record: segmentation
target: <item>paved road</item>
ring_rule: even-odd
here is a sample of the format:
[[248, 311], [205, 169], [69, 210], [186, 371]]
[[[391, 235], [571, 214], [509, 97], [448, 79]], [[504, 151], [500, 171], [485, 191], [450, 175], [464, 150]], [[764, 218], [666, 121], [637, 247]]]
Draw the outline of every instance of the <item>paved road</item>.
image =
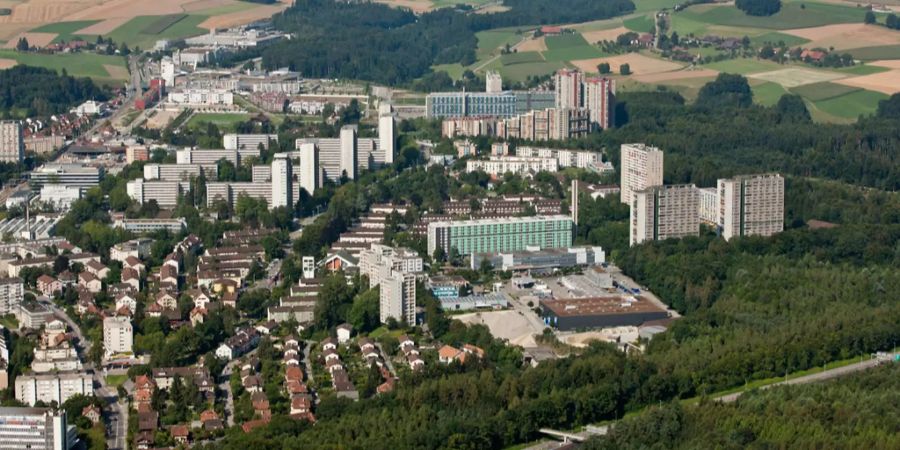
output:
[[241, 357], [228, 362], [223, 369], [220, 382], [218, 385], [219, 390], [225, 392], [226, 403], [225, 408], [225, 413], [227, 426], [230, 427], [234, 425], [234, 406], [233, 395], [230, 383], [230, 377], [235, 367], [239, 365], [242, 359], [255, 354], [259, 348], [254, 349]]
[[[777, 386], [786, 385], [795, 385], [827, 380], [856, 373], [873, 367], [878, 364], [878, 360], [874, 359], [868, 359], [861, 362], [841, 367], [831, 369], [813, 374], [786, 380], [761, 387], [760, 389], [766, 389]], [[736, 401], [745, 391], [735, 393], [717, 397], [713, 400], [726, 403]]]

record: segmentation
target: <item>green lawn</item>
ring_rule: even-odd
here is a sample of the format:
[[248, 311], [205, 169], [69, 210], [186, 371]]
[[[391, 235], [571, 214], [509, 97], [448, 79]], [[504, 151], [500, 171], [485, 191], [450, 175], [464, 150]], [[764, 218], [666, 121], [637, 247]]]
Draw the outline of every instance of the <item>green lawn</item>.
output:
[[830, 115], [846, 119], [855, 119], [862, 115], [867, 115], [875, 112], [879, 101], [888, 98], [886, 94], [865, 90], [860, 90], [841, 96], [813, 103], [817, 108]]
[[726, 60], [701, 66], [707, 68], [727, 73], [744, 74], [748, 74], [768, 71], [773, 70], [777, 70], [785, 67], [770, 61], [745, 58]]
[[769, 29], [786, 29], [812, 27], [840, 23], [862, 23], [866, 11], [861, 8], [796, 0], [784, 1], [781, 10], [772, 16], [764, 17], [757, 17], [747, 15], [732, 5], [726, 5], [702, 8], [692, 7], [676, 14], [685, 16], [698, 22], [720, 25]]
[[56, 33], [58, 37], [54, 38], [54, 42], [64, 41], [68, 42], [76, 38], [75, 32], [99, 22], [98, 20], [86, 20], [82, 21], [61, 22], [49, 24], [30, 30], [31, 32]]
[[624, 20], [623, 23], [624, 27], [628, 29], [642, 34], [645, 33], [649, 33], [653, 29], [654, 25], [654, 20], [652, 15], [645, 15]]
[[801, 96], [813, 102], [818, 102], [842, 96], [861, 90], [861, 88], [828, 82], [820, 82], [791, 88], [791, 92]]
[[771, 82], [766, 82], [752, 87], [753, 96], [755, 102], [762, 105], [769, 106], [776, 104], [782, 95], [786, 94], [787, 92], [781, 85]]
[[127, 374], [122, 374], [120, 375], [107, 375], [105, 379], [107, 385], [111, 386], [115, 388], [122, 384], [129, 379]]
[[750, 41], [754, 46], [758, 46], [767, 43], [774, 45], [777, 45], [782, 42], [786, 45], [792, 47], [801, 45], [810, 41], [806, 39], [796, 36], [778, 32], [767, 32], [760, 35], [750, 36]]
[[683, 2], [679, 0], [634, 0], [633, 2], [636, 7], [635, 12], [653, 12], [665, 9], [671, 9], [676, 5]]
[[847, 50], [845, 52], [851, 54], [854, 58], [866, 61], [885, 59], [900, 59], [900, 45], [886, 45], [884, 46], [879, 46], [865, 47]]
[[18, 329], [18, 321], [13, 314], [7, 314], [0, 317], [0, 325], [1, 325], [9, 330], [14, 330]]
[[189, 128], [196, 128], [200, 126], [204, 123], [212, 123], [221, 128], [231, 128], [239, 122], [246, 121], [250, 116], [249, 114], [239, 113], [197, 113], [190, 118], [186, 125]]
[[69, 75], [81, 77], [88, 77], [109, 80], [113, 79], [102, 65], [120, 66], [125, 68], [125, 61], [123, 57], [119, 56], [100, 55], [91, 53], [63, 54], [51, 54], [21, 53], [11, 50], [0, 50], [0, 58], [14, 59], [20, 64], [42, 67], [59, 71], [65, 68]]
[[519, 52], [515, 53], [504, 54], [500, 58], [501, 64], [505, 66], [526, 63], [544, 62], [544, 59], [539, 52]]
[[489, 31], [482, 31], [475, 34], [478, 41], [478, 47], [475, 55], [479, 59], [487, 58], [500, 48], [506, 44], [512, 45], [520, 40], [521, 36], [512, 31], [502, 31], [493, 30]]

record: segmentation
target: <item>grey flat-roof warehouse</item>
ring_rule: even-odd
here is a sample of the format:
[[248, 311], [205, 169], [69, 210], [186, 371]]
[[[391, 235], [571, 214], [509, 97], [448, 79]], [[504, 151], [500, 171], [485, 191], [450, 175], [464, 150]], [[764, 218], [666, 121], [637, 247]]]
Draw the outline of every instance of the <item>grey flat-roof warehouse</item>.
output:
[[636, 326], [648, 321], [667, 318], [668, 314], [665, 310], [661, 309], [642, 297], [634, 297], [610, 296], [572, 299], [546, 300], [539, 301], [545, 324], [556, 328], [562, 331], [581, 329], [626, 326]]

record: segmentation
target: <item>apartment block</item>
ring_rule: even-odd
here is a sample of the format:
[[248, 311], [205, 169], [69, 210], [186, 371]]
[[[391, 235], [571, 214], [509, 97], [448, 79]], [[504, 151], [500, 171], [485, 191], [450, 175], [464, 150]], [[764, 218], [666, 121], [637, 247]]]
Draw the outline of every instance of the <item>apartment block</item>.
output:
[[187, 164], [192, 164], [201, 165], [205, 170], [210, 167], [217, 167], [218, 162], [223, 159], [237, 166], [241, 165], [250, 157], [260, 157], [260, 152], [258, 148], [243, 148], [235, 150], [215, 149], [185, 149], [176, 151], [176, 161], [178, 165]]
[[103, 174], [101, 170], [95, 167], [86, 166], [79, 164], [70, 164], [48, 163], [32, 171], [30, 175], [30, 185], [35, 188], [50, 184], [54, 184], [77, 187], [85, 189], [98, 185]]
[[311, 196], [320, 185], [320, 173], [318, 147], [314, 144], [303, 144], [299, 147], [300, 159], [300, 166], [299, 185]]
[[103, 325], [104, 347], [106, 357], [123, 354], [133, 354], [133, 327], [130, 318], [126, 316], [115, 316], [113, 317], [108, 317], [103, 320]]
[[718, 217], [718, 224], [724, 238], [728, 240], [736, 236], [770, 236], [784, 230], [784, 178], [779, 174], [739, 175], [729, 179], [719, 179], [717, 185], [719, 206]]
[[590, 78], [584, 81], [584, 102], [583, 107], [589, 111], [591, 122], [602, 129], [607, 129], [614, 126], [615, 108], [616, 101], [615, 96], [615, 80], [604, 78]]
[[261, 144], [264, 149], [268, 150], [271, 142], [278, 142], [278, 134], [225, 134], [223, 137], [223, 147], [227, 150], [250, 149], [258, 149]]
[[174, 208], [177, 204], [179, 199], [190, 190], [190, 182], [182, 181], [167, 181], [135, 179], [127, 182], [126, 187], [126, 191], [130, 198], [139, 204], [143, 204], [154, 200], [160, 208]]
[[391, 270], [403, 273], [415, 273], [423, 271], [423, 261], [417, 252], [406, 248], [396, 248], [380, 244], [371, 244], [371, 248], [360, 251], [359, 262], [360, 274], [368, 276], [369, 282], [369, 288], [373, 287], [377, 285], [381, 282], [381, 267], [389, 267]]
[[24, 157], [24, 151], [25, 145], [23, 135], [23, 128], [21, 123], [17, 121], [0, 121], [0, 162], [14, 163], [18, 163], [22, 161]]
[[554, 81], [556, 93], [556, 108], [562, 109], [569, 108], [578, 108], [582, 106], [583, 84], [583, 73], [577, 70], [569, 69], [561, 69], [555, 74]]
[[399, 322], [414, 327], [416, 323], [416, 313], [415, 308], [416, 290], [415, 275], [393, 270], [384, 265], [381, 270], [385, 273], [381, 276], [380, 291], [380, 323], [385, 323], [392, 317]]
[[555, 107], [557, 95], [553, 92], [539, 91], [503, 91], [501, 92], [451, 92], [431, 93], [426, 98], [426, 117], [433, 118], [473, 117], [480, 116], [511, 117], [535, 109], [543, 109]]
[[[345, 172], [352, 180], [361, 169], [374, 169], [389, 161], [393, 161], [394, 155], [385, 153], [385, 149], [392, 149], [391, 145], [382, 145], [379, 138], [359, 138], [356, 126], [346, 126], [341, 129], [340, 138], [303, 138], [297, 139], [295, 144], [298, 151], [290, 152], [290, 156], [303, 158], [302, 149], [309, 144], [315, 145], [318, 153], [317, 161], [320, 172], [324, 177], [337, 182]], [[379, 132], [387, 132], [387, 127], [379, 126]]]
[[200, 177], [202, 172], [207, 178], [214, 179], [217, 177], [217, 166], [203, 166], [199, 164], [159, 164], [152, 163], [144, 165], [144, 180], [179, 181], [188, 181], [192, 178]]
[[24, 297], [24, 290], [23, 279], [16, 277], [12, 277], [10, 278], [4, 278], [0, 279], [0, 315], [3, 315], [13, 313], [21, 303]]
[[493, 156], [486, 160], [473, 160], [467, 161], [466, 168], [466, 172], [482, 171], [493, 176], [498, 176], [508, 173], [518, 174], [535, 173], [543, 171], [550, 172], [557, 172], [559, 167], [557, 159], [553, 158], [524, 157], [516, 156]]
[[516, 156], [523, 157], [546, 158], [552, 158], [557, 160], [557, 165], [561, 168], [573, 167], [587, 169], [599, 170], [604, 167], [602, 154], [594, 151], [567, 149], [557, 149], [522, 146], [516, 148]]
[[700, 222], [712, 226], [718, 226], [719, 199], [718, 194], [718, 189], [714, 187], [712, 188], [702, 188], [698, 189], [699, 199], [699, 209], [698, 214]]
[[483, 219], [456, 221], [441, 221], [428, 223], [427, 231], [428, 253], [433, 254], [439, 247], [449, 255], [454, 248], [459, 254], [466, 255], [473, 253], [491, 253], [521, 251], [531, 248], [563, 248], [571, 246], [573, 237], [574, 225], [571, 217], [560, 215], [515, 217], [500, 219]]
[[680, 238], [699, 235], [699, 219], [698, 215], [699, 201], [699, 195], [695, 184], [683, 185], [654, 186], [634, 192], [630, 215], [630, 237], [629, 241], [631, 246], [647, 241], [664, 240], [670, 238]]
[[640, 190], [663, 184], [663, 163], [664, 155], [662, 151], [657, 148], [641, 144], [622, 144], [621, 149], [620, 198], [622, 203], [631, 204], [634, 192]]
[[45, 374], [24, 374], [17, 377], [15, 381], [15, 387], [16, 399], [29, 406], [34, 406], [38, 400], [48, 404], [54, 401], [61, 405], [70, 398], [78, 394], [89, 396], [93, 395], [93, 374], [89, 372], [79, 371], [75, 372], [60, 372]]
[[280, 207], [287, 207], [292, 209], [297, 198], [294, 194], [293, 173], [293, 169], [292, 162], [286, 153], [280, 153], [275, 155], [271, 167], [271, 178], [272, 200], [271, 205], [273, 208]]

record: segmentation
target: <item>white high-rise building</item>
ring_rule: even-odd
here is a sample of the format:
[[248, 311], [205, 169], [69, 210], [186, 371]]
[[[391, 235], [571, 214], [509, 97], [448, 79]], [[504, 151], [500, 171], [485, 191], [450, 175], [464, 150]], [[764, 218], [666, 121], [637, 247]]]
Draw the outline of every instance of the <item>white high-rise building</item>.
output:
[[698, 189], [699, 197], [699, 207], [698, 216], [701, 222], [713, 226], [718, 226], [718, 213], [719, 209], [718, 190], [715, 186], [711, 188], [702, 188]]
[[488, 71], [486, 74], [486, 93], [499, 93], [503, 91], [502, 84], [502, 79], [500, 74], [496, 71]]
[[161, 77], [164, 81], [166, 87], [171, 89], [175, 86], [176, 66], [172, 59], [168, 57], [163, 57], [160, 63], [160, 69]]
[[272, 203], [272, 208], [285, 206], [283, 207], [293, 208], [294, 203], [293, 192], [293, 179], [292, 162], [287, 154], [283, 153], [275, 154], [271, 167]]
[[555, 74], [556, 107], [559, 109], [572, 109], [582, 107], [582, 91], [583, 73], [577, 70], [569, 69], [561, 69]]
[[719, 179], [717, 185], [719, 205], [718, 218], [718, 223], [724, 238], [728, 240], [736, 236], [749, 236], [753, 235], [768, 236], [784, 231], [784, 178], [779, 174], [761, 174], [740, 176], [728, 179]]
[[352, 126], [343, 126], [340, 131], [340, 171], [341, 175], [346, 175], [348, 179], [352, 180], [356, 178], [357, 170], [357, 141], [356, 137], [357, 131], [356, 127]]
[[699, 195], [695, 184], [683, 185], [654, 186], [634, 192], [630, 213], [630, 237], [629, 241], [631, 246], [647, 241], [664, 240], [670, 238], [679, 238], [699, 235]]
[[319, 186], [319, 154], [317, 144], [309, 143], [300, 145], [300, 175], [299, 179], [300, 187], [306, 190], [308, 194], [313, 195], [315, 191]]
[[0, 315], [6, 315], [14, 312], [22, 302], [24, 294], [24, 290], [23, 279], [16, 277], [10, 278], [0, 278]]
[[125, 316], [106, 317], [103, 322], [104, 346], [105, 353], [107, 357], [115, 355], [128, 354], [133, 353], [133, 327], [130, 318]]
[[395, 120], [393, 115], [387, 114], [379, 117], [379, 129], [378, 133], [379, 137], [378, 141], [379, 145], [379, 149], [384, 155], [384, 163], [389, 165], [393, 163], [396, 152], [396, 133]]
[[415, 274], [396, 271], [385, 265], [380, 269], [384, 272], [381, 277], [380, 290], [380, 323], [386, 323], [391, 316], [399, 322], [414, 327], [416, 323], [416, 314], [415, 307], [416, 293]]
[[67, 371], [44, 374], [25, 374], [18, 376], [15, 380], [15, 389], [16, 399], [29, 406], [34, 406], [37, 401], [43, 401], [46, 405], [55, 402], [60, 405], [72, 397], [79, 394], [86, 396], [93, 396], [93, 373], [82, 371], [71, 372]]
[[22, 161], [24, 157], [24, 142], [22, 124], [17, 121], [0, 121], [0, 162], [14, 163], [18, 163]]
[[657, 148], [640, 144], [621, 144], [621, 167], [620, 198], [622, 203], [631, 204], [633, 199], [633, 193], [636, 191], [663, 184], [663, 163], [664, 155], [662, 151]]
[[312, 256], [302, 256], [302, 277], [305, 279], [310, 279], [315, 278], [315, 271], [316, 267], [315, 262], [315, 258]]
[[251, 149], [258, 149], [260, 144], [265, 149], [269, 149], [271, 141], [278, 142], [278, 134], [225, 134], [223, 137], [223, 145], [226, 150]]

